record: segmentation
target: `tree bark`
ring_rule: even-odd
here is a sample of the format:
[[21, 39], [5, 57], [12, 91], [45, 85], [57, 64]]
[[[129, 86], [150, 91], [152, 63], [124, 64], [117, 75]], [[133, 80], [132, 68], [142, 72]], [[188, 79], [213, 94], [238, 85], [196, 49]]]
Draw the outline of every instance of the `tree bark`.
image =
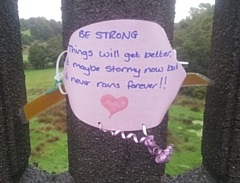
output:
[[228, 182], [235, 183], [240, 182], [240, 1], [234, 1], [216, 0], [213, 29], [212, 44], [211, 58], [209, 72], [209, 77], [215, 82], [210, 86], [208, 88], [206, 102], [203, 135], [202, 146], [203, 164], [212, 175], [218, 182], [226, 183]]
[[[124, 140], [119, 137], [112, 137], [110, 133], [103, 133], [98, 129], [90, 126], [78, 120], [73, 113], [67, 100], [68, 145], [69, 153], [69, 169], [70, 173], [74, 178], [75, 182], [79, 182], [90, 183], [94, 182], [103, 183], [109, 182], [120, 183], [120, 182], [131, 183], [142, 182], [140, 183], [160, 182], [161, 177], [164, 173], [165, 165], [156, 164], [153, 156], [151, 156], [144, 145], [135, 143], [131, 140]], [[64, 49], [66, 49], [71, 35], [74, 31], [81, 27], [97, 22], [108, 20], [121, 19], [136, 19], [153, 21], [161, 25], [165, 30], [170, 41], [172, 43], [175, 9], [175, 0], [104, 0], [87, 1], [81, 0], [62, 0], [63, 45]], [[157, 143], [159, 144], [161, 148], [165, 148], [167, 139], [167, 115], [159, 126], [148, 130], [149, 134], [153, 134]], [[143, 133], [137, 132], [138, 137]]]
[[18, 181], [28, 164], [28, 158], [30, 154], [30, 150], [29, 127], [28, 122], [25, 122], [22, 108], [26, 103], [25, 77], [23, 70], [23, 65], [21, 41], [20, 26], [18, 12], [17, 0], [1, 0], [0, 3], [0, 71], [0, 182], [18, 182]]

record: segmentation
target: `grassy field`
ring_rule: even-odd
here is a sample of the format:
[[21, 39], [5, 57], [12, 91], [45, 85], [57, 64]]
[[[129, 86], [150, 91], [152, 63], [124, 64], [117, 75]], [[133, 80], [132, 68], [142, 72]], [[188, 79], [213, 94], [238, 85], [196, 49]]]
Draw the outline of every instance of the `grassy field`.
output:
[[[169, 112], [168, 135], [168, 144], [172, 143], [176, 146], [172, 157], [170, 161], [166, 167], [166, 173], [172, 175], [177, 175], [190, 169], [196, 167], [201, 164], [202, 159], [201, 158], [201, 145], [202, 127], [203, 115], [202, 117], [203, 111], [202, 103], [197, 100], [195, 104], [181, 105], [181, 102], [171, 106]], [[183, 103], [189, 100], [188, 98], [183, 99], [180, 97], [177, 99], [183, 102]], [[199, 105], [199, 107], [191, 107], [191, 105]], [[175, 102], [178, 103], [180, 101]]]
[[[30, 126], [31, 146], [32, 152], [30, 158], [30, 164], [37, 162], [39, 167], [50, 172], [54, 172], [59, 173], [63, 171], [68, 169], [68, 157], [67, 146], [66, 123], [66, 116], [64, 108], [66, 107], [62, 104], [49, 110], [38, 116], [30, 120]], [[48, 89], [53, 88], [55, 83], [54, 79], [55, 71], [54, 69], [45, 69], [43, 70], [27, 70], [25, 71], [28, 102], [32, 101], [39, 96], [45, 93]]]
[[23, 31], [21, 31], [21, 33], [26, 35], [31, 36], [30, 29]]
[[[169, 115], [168, 144], [172, 143], [175, 145], [175, 149], [172, 158], [166, 167], [166, 173], [172, 175], [177, 175], [201, 164], [201, 155], [200, 151], [201, 143], [201, 135], [203, 115], [203, 110], [204, 102], [192, 99], [182, 96], [178, 96], [169, 110]], [[66, 107], [62, 104], [30, 120], [31, 144], [32, 151], [30, 159], [30, 164], [37, 162], [39, 167], [50, 172], [60, 173], [68, 169], [67, 135], [66, 134], [66, 113], [64, 109]], [[47, 90], [53, 87], [55, 82], [53, 78], [55, 74], [55, 69], [45, 69], [43, 70], [25, 70], [27, 91], [28, 97], [28, 102], [29, 102], [41, 95]]]

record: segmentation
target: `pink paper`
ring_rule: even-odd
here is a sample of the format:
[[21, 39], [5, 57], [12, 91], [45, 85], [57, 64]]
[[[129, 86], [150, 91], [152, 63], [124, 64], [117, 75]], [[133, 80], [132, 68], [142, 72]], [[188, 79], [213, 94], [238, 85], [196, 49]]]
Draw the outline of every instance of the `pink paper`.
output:
[[109, 130], [133, 131], [142, 129], [142, 124], [145, 124], [148, 129], [157, 126], [162, 120], [169, 107], [176, 96], [179, 89], [186, 76], [186, 72], [176, 59], [173, 52], [168, 39], [162, 27], [156, 23], [138, 20], [113, 20], [92, 24], [75, 31], [71, 36], [68, 47], [64, 70], [64, 83], [69, 99], [71, 107], [74, 113], [79, 119], [92, 126], [98, 127], [98, 122], [101, 122], [103, 128]]

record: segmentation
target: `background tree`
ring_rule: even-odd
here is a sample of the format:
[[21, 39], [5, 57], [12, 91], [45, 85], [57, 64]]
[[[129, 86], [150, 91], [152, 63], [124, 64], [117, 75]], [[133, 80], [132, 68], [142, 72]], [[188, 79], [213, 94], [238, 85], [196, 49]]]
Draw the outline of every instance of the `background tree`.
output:
[[29, 21], [22, 18], [18, 20], [20, 21], [20, 23], [21, 27], [20, 25], [21, 31], [25, 31], [29, 29], [30, 27], [30, 22]]
[[[174, 37], [174, 47], [177, 51], [177, 56], [179, 60], [189, 61], [189, 63], [185, 68], [187, 72], [193, 72], [200, 73], [207, 76], [208, 68], [210, 57], [211, 44], [212, 26], [214, 9], [214, 5], [207, 3], [200, 3], [199, 8], [190, 8], [190, 16], [185, 19], [181, 20], [180, 22], [175, 24]], [[205, 99], [206, 93], [206, 87], [184, 87], [186, 88], [181, 88], [180, 93], [197, 99]]]
[[58, 35], [62, 36], [62, 26], [61, 22], [58, 21], [58, 22], [52, 19], [50, 19], [49, 24], [52, 29], [53, 29], [54, 33], [54, 35]]
[[[67, 102], [68, 123], [68, 135], [69, 157], [69, 170], [76, 182], [96, 182], [100, 183], [113, 182], [120, 182], [131, 183], [139, 182], [143, 183], [160, 182], [161, 177], [164, 173], [165, 165], [159, 165], [155, 163], [153, 159], [149, 159], [150, 157], [145, 147], [130, 140], [126, 141], [119, 137], [113, 138], [110, 134], [101, 132], [99, 129], [92, 127], [78, 120], [73, 113], [68, 102]], [[68, 0], [62, 0], [63, 43], [65, 51], [66, 50], [71, 34], [79, 28], [89, 24], [106, 20], [123, 19], [139, 19], [152, 21], [161, 25], [165, 30], [171, 42], [173, 38], [173, 32], [175, 9], [175, 0], [155, 0], [141, 1], [135, 0], [127, 1], [123, 0], [117, 1], [94, 1], [72, 0], [70, 4]], [[161, 148], [166, 148], [167, 134], [167, 118], [165, 118], [161, 124], [157, 128], [153, 128], [148, 132], [154, 135]], [[139, 137], [143, 132], [137, 132]]]
[[[42, 17], [37, 17], [39, 18], [30, 18], [28, 21], [28, 22], [30, 25], [30, 27], [29, 27], [31, 35], [34, 39], [42, 41], [46, 41], [55, 36], [56, 35], [60, 35], [61, 33], [61, 22], [57, 22], [54, 20], [50, 20], [49, 22], [46, 18]], [[25, 25], [24, 23], [23, 26]]]
[[17, 0], [1, 0], [0, 3], [0, 71], [0, 182], [7, 183], [14, 182], [18, 182], [22, 174], [28, 165], [28, 158], [30, 154], [29, 129], [29, 123], [25, 119], [23, 112], [23, 107], [26, 103], [25, 77], [24, 77], [21, 41], [20, 26], [19, 22]]
[[47, 41], [50, 37], [53, 37], [54, 33], [53, 29], [49, 26], [48, 22], [44, 17], [40, 17], [36, 19], [35, 24], [30, 27], [31, 36], [35, 39], [43, 41]]
[[33, 68], [38, 69], [42, 69], [46, 67], [47, 61], [47, 55], [46, 48], [44, 46], [37, 44], [32, 45], [29, 49], [29, 54], [28, 59], [30, 63], [33, 67]]
[[56, 36], [52, 38], [47, 41], [46, 51], [47, 55], [47, 59], [49, 63], [50, 62], [55, 63], [58, 57], [58, 56], [62, 51], [62, 37], [60, 36]]
[[210, 57], [211, 42], [212, 28], [212, 22], [214, 9], [214, 5], [201, 3], [198, 8], [190, 8], [190, 16], [185, 19], [181, 20], [180, 22], [175, 24], [174, 39], [174, 47], [177, 51], [177, 55], [179, 60], [184, 60], [189, 62], [189, 64], [186, 68], [186, 71], [191, 72], [195, 72], [207, 75], [208, 66]]
[[23, 45], [31, 45], [32, 41], [33, 43], [33, 38], [32, 37], [25, 34], [21, 34], [22, 44]]

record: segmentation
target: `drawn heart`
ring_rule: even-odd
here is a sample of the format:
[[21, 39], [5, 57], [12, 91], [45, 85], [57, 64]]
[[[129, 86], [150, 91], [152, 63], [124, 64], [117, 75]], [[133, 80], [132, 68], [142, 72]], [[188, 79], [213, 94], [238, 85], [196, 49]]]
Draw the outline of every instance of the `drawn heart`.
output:
[[102, 96], [100, 100], [101, 104], [110, 112], [110, 114], [109, 118], [111, 118], [113, 114], [114, 114], [125, 109], [128, 105], [128, 98], [123, 96], [123, 97], [116, 98], [113, 96], [109, 94], [105, 94], [107, 95]]

